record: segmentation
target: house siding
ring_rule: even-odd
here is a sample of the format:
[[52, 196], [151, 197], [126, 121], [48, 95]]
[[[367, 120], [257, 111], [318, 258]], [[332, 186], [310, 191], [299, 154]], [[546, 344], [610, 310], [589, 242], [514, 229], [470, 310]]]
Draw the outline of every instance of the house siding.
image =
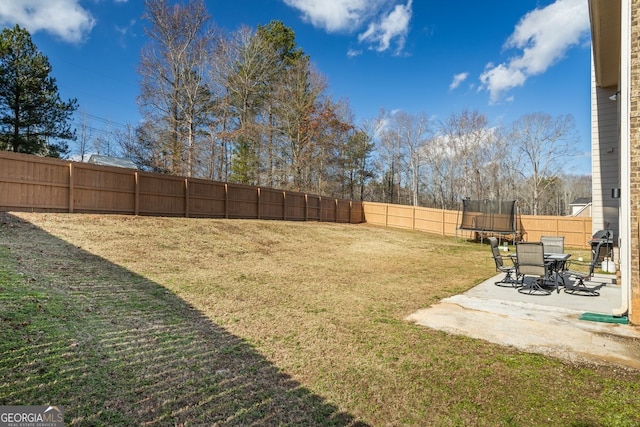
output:
[[631, 292], [630, 321], [636, 325], [640, 324], [640, 240], [639, 236], [640, 192], [640, 0], [632, 0], [631, 5], [631, 17], [630, 40], [625, 41], [630, 44], [630, 65], [629, 122], [630, 154], [630, 204], [631, 256], [630, 275], [629, 279]]
[[608, 229], [614, 231], [614, 240], [619, 237], [619, 199], [611, 198], [611, 189], [620, 187], [620, 169], [618, 103], [608, 98], [617, 91], [617, 87], [601, 88], [596, 86], [594, 69], [592, 64], [592, 136], [592, 192], [593, 200], [592, 225], [594, 234], [597, 230]]

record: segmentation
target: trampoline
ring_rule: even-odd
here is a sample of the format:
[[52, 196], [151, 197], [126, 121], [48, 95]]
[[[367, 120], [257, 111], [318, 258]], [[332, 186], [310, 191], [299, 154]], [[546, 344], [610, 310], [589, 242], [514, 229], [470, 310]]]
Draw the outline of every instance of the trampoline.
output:
[[518, 234], [517, 225], [516, 200], [482, 200], [462, 199], [462, 210], [458, 212], [458, 216], [456, 232], [456, 240], [459, 232], [465, 231], [479, 233], [482, 241], [485, 235], [496, 235], [501, 238], [507, 235], [512, 236], [512, 242], [516, 241]]

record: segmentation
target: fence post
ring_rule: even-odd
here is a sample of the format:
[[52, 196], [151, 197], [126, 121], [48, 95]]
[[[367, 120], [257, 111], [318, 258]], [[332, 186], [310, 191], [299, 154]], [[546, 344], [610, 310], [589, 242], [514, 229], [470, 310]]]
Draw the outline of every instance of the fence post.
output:
[[224, 202], [225, 207], [224, 209], [225, 213], [224, 215], [225, 219], [228, 219], [229, 215], [229, 197], [228, 184], [225, 183], [224, 185], [225, 195]]
[[445, 210], [443, 209], [441, 209], [441, 216], [442, 232], [442, 236], [445, 236]]
[[334, 200], [335, 205], [334, 222], [338, 223], [339, 211], [339, 202], [337, 198], [335, 199]]
[[73, 167], [73, 163], [69, 163], [69, 213], [73, 213], [74, 211], [74, 184]]
[[189, 216], [189, 205], [190, 201], [189, 194], [189, 179], [185, 178], [184, 182], [185, 196], [185, 217], [188, 218]]
[[257, 219], [261, 219], [261, 206], [262, 208], [261, 199], [261, 189], [259, 186], [257, 189]]
[[134, 194], [134, 213], [137, 217], [139, 215], [140, 199], [139, 173], [136, 171], [134, 174], [135, 196]]
[[351, 224], [352, 224], [352, 218], [353, 202], [351, 199], [349, 202], [349, 218], [348, 223]]
[[308, 194], [306, 193], [304, 194], [305, 208], [305, 213], [304, 215], [305, 221], [308, 221]]
[[412, 211], [412, 230], [415, 230], [416, 228], [416, 208], [417, 207], [413, 206]]
[[388, 226], [389, 222], [389, 203], [385, 204], [385, 226]]
[[287, 202], [286, 195], [286, 191], [283, 191], [283, 220], [286, 220], [286, 200]]

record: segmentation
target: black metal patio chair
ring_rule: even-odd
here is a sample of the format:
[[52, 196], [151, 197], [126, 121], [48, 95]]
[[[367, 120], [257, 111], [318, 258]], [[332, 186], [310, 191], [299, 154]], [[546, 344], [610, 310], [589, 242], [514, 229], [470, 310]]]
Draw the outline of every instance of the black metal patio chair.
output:
[[[542, 242], [516, 242], [516, 249], [517, 259], [516, 266], [518, 276], [522, 276], [522, 280], [523, 286], [518, 288], [518, 292], [531, 295], [550, 295], [552, 291], [544, 287], [546, 279], [550, 276], [549, 267], [544, 260], [544, 248]], [[528, 284], [525, 283], [525, 276], [534, 276]]]
[[[601, 284], [594, 286], [588, 286], [583, 282], [588, 281], [592, 278], [597, 261], [597, 257], [594, 257], [589, 264], [589, 272], [584, 272], [570, 269], [570, 266], [561, 273], [564, 279], [566, 276], [569, 280], [563, 280], [565, 287], [565, 292], [573, 295], [592, 296], [600, 296], [599, 289], [605, 285]], [[572, 277], [576, 280], [570, 280]]]
[[555, 253], [559, 254], [564, 253], [564, 236], [543, 236], [539, 239], [543, 244], [545, 253]]
[[[501, 281], [495, 282], [495, 285], [505, 287], [516, 287], [520, 286], [518, 279], [516, 266], [512, 257], [504, 257], [499, 251], [497, 238], [493, 237], [488, 238], [497, 272], [505, 273], [505, 277]], [[512, 265], [505, 265], [504, 258], [509, 258]]]

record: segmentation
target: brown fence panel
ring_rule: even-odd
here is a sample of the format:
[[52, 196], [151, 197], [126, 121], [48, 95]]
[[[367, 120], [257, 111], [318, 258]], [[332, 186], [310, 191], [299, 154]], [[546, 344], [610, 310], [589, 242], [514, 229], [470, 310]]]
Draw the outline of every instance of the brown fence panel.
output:
[[227, 218], [244, 219], [257, 219], [259, 216], [259, 198], [258, 200], [259, 190], [257, 187], [253, 187], [237, 184], [227, 184], [227, 201], [228, 205], [227, 210]]
[[147, 173], [139, 173], [138, 183], [139, 187], [139, 215], [162, 216], [187, 216], [187, 203], [185, 178]]
[[288, 202], [285, 198], [285, 196], [288, 200], [289, 194], [281, 190], [265, 188], [260, 188], [260, 213], [259, 217], [263, 219], [268, 219], [281, 220], [285, 218], [285, 201]]
[[69, 210], [69, 165], [52, 159], [40, 158], [22, 154], [5, 152], [0, 159], [0, 210], [32, 210], [56, 212], [65, 212]]
[[307, 195], [307, 209], [306, 216], [307, 220], [314, 221], [321, 221], [321, 197], [316, 195]]
[[359, 224], [364, 222], [364, 210], [362, 201], [352, 201], [351, 207], [350, 220], [349, 222], [355, 224]]
[[306, 198], [304, 193], [300, 193], [286, 192], [285, 199], [285, 214], [284, 219], [289, 220], [293, 220], [302, 221], [306, 220]]
[[224, 183], [197, 179], [189, 179], [188, 185], [189, 187], [189, 208], [188, 212], [190, 217], [211, 218], [224, 218], [225, 214], [226, 192]]
[[73, 212], [79, 212], [90, 213], [95, 212], [125, 214], [135, 214], [136, 183], [135, 171], [122, 168], [96, 166], [84, 163], [72, 163], [73, 191]]
[[325, 222], [336, 222], [336, 199], [323, 197], [321, 199], [321, 210], [320, 221]]
[[335, 221], [339, 223], [349, 223], [351, 216], [351, 205], [350, 201], [337, 199], [336, 201], [336, 217]]

